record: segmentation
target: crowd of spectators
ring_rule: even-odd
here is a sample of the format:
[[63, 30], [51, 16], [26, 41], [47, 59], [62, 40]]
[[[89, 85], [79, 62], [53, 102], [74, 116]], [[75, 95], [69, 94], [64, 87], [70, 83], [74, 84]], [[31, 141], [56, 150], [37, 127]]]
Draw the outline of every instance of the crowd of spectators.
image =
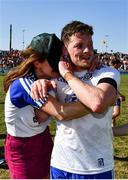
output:
[[124, 54], [120, 53], [116, 52], [118, 53], [99, 53], [99, 57], [104, 65], [113, 66], [114, 64], [118, 64], [119, 66], [117, 69], [124, 71], [127, 71], [128, 69], [128, 54]]
[[20, 56], [20, 51], [18, 50], [13, 50], [13, 49], [10, 51], [1, 51], [0, 54], [0, 71], [1, 73], [5, 73], [9, 71], [10, 69], [16, 66], [21, 63], [21, 62], [23, 59], [21, 55]]
[[[10, 51], [1, 51], [0, 54], [0, 73], [5, 73], [7, 72], [12, 68], [16, 66], [21, 63], [23, 59], [21, 55], [19, 50], [13, 50], [13, 49]], [[114, 63], [116, 63], [120, 64], [119, 69], [120, 70], [124, 71], [128, 71], [128, 54], [116, 53], [108, 53], [104, 52], [106, 53], [98, 53], [98, 55], [100, 58], [103, 64], [110, 66]]]

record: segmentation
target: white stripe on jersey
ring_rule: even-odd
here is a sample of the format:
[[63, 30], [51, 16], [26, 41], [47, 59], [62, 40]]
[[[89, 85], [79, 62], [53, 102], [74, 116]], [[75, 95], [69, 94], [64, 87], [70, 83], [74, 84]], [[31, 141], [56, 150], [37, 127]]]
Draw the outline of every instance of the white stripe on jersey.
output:
[[[31, 85], [27, 78], [22, 79], [24, 78], [20, 78], [19, 80], [22, 85], [28, 94], [30, 95], [30, 87], [33, 82], [31, 79], [31, 83], [32, 81]], [[40, 99], [39, 101], [34, 100], [34, 102], [38, 104], [39, 107], [43, 106], [41, 105], [44, 104], [44, 100]], [[29, 80], [30, 80], [30, 79], [29, 78]]]

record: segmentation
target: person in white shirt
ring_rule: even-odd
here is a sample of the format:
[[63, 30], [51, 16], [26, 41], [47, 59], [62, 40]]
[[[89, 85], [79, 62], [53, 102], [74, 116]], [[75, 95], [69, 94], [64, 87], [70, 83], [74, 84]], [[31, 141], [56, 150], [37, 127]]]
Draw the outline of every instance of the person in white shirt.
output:
[[[92, 112], [91, 113], [80, 118], [74, 119], [70, 121], [62, 121], [57, 122], [57, 126], [51, 160], [51, 179], [114, 179], [114, 167], [112, 137], [112, 129], [111, 125], [112, 121], [112, 117], [113, 105], [116, 99], [117, 92], [120, 82], [120, 74], [116, 69], [106, 66], [101, 67], [100, 69], [96, 69], [93, 73], [88, 72], [92, 63], [94, 59], [93, 41], [92, 40], [93, 30], [92, 26], [79, 21], [73, 21], [68, 24], [62, 29], [61, 38], [65, 46], [64, 50], [63, 50], [65, 54], [59, 63], [59, 70], [62, 77], [56, 80], [57, 87], [57, 91], [58, 99], [62, 102], [74, 102], [79, 101], [86, 106], [84, 107], [88, 109]], [[33, 85], [32, 93], [33, 99], [35, 95], [39, 96], [38, 88], [42, 87], [43, 83], [40, 79]]]

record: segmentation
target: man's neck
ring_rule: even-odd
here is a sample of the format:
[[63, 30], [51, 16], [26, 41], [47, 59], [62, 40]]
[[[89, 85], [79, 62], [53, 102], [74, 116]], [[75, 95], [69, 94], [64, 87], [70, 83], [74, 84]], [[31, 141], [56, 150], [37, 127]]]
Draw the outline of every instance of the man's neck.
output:
[[73, 68], [73, 72], [79, 72], [87, 70], [85, 71], [89, 70], [88, 69], [75, 66]]

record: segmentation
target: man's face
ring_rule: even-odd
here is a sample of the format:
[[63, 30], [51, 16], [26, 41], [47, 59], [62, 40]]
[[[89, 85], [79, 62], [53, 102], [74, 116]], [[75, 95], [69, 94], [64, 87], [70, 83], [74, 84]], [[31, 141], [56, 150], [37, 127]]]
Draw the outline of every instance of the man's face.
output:
[[72, 62], [75, 66], [74, 70], [79, 71], [83, 70], [84, 69], [89, 69], [91, 64], [91, 59], [94, 53], [93, 50], [93, 44], [91, 35], [89, 35], [78, 33], [76, 33], [70, 37], [70, 41], [68, 43], [66, 47], [70, 56]]

